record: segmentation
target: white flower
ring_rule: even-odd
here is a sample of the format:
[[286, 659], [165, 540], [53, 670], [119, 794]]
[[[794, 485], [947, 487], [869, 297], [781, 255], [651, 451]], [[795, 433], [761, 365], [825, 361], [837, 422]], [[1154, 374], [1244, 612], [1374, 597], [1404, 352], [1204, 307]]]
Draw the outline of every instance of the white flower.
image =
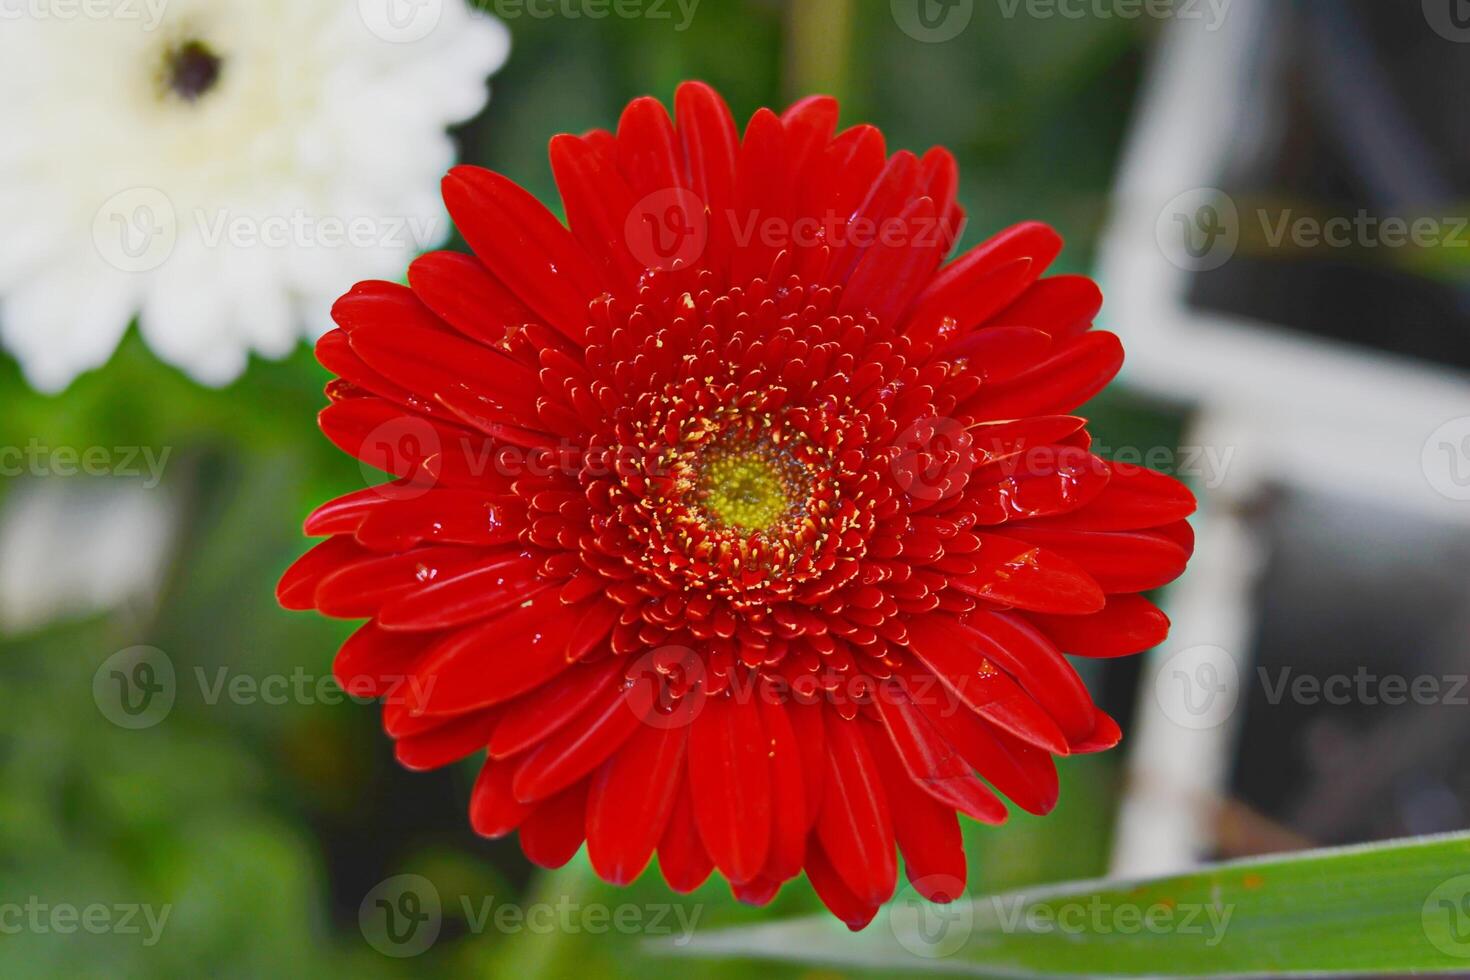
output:
[[60, 390], [79, 373], [105, 363], [135, 315], [152, 350], [205, 384], [224, 384], [240, 374], [251, 350], [276, 358], [329, 327], [330, 303], [359, 278], [397, 276], [410, 256], [440, 242], [450, 230], [437, 187], [455, 154], [445, 126], [477, 114], [487, 98], [486, 77], [502, 64], [510, 45], [503, 24], [454, 0], [0, 0], [0, 335], [37, 389]]

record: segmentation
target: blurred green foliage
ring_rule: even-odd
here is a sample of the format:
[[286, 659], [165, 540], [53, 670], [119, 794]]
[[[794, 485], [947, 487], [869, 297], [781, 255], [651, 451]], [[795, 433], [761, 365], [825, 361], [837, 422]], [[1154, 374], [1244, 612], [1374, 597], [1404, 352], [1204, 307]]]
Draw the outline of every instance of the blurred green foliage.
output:
[[[160, 942], [145, 947], [144, 936], [0, 932], [0, 976], [619, 976], [672, 968], [648, 954], [639, 935], [476, 931], [461, 902], [666, 903], [674, 899], [653, 870], [626, 891], [597, 883], [580, 858], [558, 873], [534, 874], [511, 841], [485, 842], [470, 832], [465, 811], [473, 766], [413, 775], [396, 766], [373, 707], [347, 703], [210, 704], [199, 676], [325, 674], [348, 625], [277, 609], [272, 590], [279, 573], [306, 547], [299, 523], [314, 504], [364, 484], [357, 463], [332, 449], [313, 424], [326, 376], [304, 346], [284, 362], [255, 362], [244, 379], [224, 390], [204, 390], [155, 360], [134, 334], [111, 361], [57, 398], [29, 392], [11, 361], [0, 361], [0, 445], [171, 447], [166, 488], [181, 510], [165, 588], [157, 603], [0, 640], [0, 902], [171, 905]], [[844, 101], [844, 124], [867, 120], [883, 127], [893, 148], [947, 144], [960, 158], [969, 243], [1024, 217], [1050, 221], [1071, 241], [1061, 265], [1072, 272], [1087, 269], [1146, 42], [1137, 24], [1120, 20], [1010, 20], [982, 2], [964, 34], [944, 44], [920, 44], [897, 29], [885, 2], [800, 4], [805, 33], [792, 37], [793, 11], [775, 0], [703, 0], [687, 32], [668, 21], [515, 18], [511, 62], [494, 80], [490, 108], [460, 132], [464, 160], [504, 170], [549, 202], [555, 200], [544, 148], [553, 133], [613, 126], [625, 101], [646, 92], [668, 100], [679, 79], [701, 77], [725, 93], [742, 122], [755, 108], [805, 94], [802, 72], [819, 71]], [[968, 828], [972, 889], [1008, 888], [1103, 871], [1117, 757], [1067, 760], [1061, 807], [1046, 821], [1020, 817], [1003, 829]], [[375, 952], [358, 929], [358, 904], [379, 881], [402, 872], [428, 876], [445, 902], [440, 941], [418, 958], [397, 961]], [[139, 643], [166, 650], [179, 675], [178, 701], [165, 721], [141, 732], [118, 728], [102, 717], [92, 696], [93, 674], [112, 653]], [[765, 910], [746, 909], [713, 882], [680, 903], [699, 910], [699, 925], [733, 925], [817, 910], [810, 888], [798, 880]], [[1100, 435], [1112, 444], [1158, 445], [1164, 420], [1147, 408], [1117, 401], [1099, 411]], [[681, 975], [730, 978], [755, 972], [751, 964], [680, 962]], [[796, 968], [760, 967], [765, 976], [796, 976]], [[825, 46], [800, 59], [790, 46]]]

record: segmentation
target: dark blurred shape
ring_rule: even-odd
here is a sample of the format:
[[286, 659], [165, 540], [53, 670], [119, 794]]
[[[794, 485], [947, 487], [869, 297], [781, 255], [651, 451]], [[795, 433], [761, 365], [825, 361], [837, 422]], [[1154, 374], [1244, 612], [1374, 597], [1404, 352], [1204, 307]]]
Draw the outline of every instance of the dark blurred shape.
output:
[[1470, 563], [1470, 533], [1346, 499], [1283, 492], [1266, 514], [1262, 531], [1274, 547], [1260, 586], [1261, 611], [1254, 667], [1243, 681], [1245, 713], [1233, 782], [1235, 795], [1316, 844], [1337, 844], [1458, 829], [1470, 821], [1470, 587], [1462, 572]]
[[[1220, 269], [1194, 274], [1189, 298], [1197, 307], [1261, 321], [1266, 325], [1439, 364], [1470, 368], [1470, 150], [1470, 120], [1458, 95], [1470, 85], [1470, 59], [1463, 44], [1450, 43], [1433, 28], [1421, 3], [1384, 3], [1379, 0], [1301, 0], [1272, 10], [1271, 43], [1257, 47], [1249, 74], [1258, 80], [1247, 118], [1268, 120], [1262, 145], [1238, 139], [1222, 187], [1242, 206], [1240, 254]], [[1349, 247], [1281, 248], [1285, 222], [1303, 218], [1352, 220]], [[1384, 220], [1412, 224], [1418, 217], [1436, 221], [1436, 245], [1426, 249], [1387, 247]], [[1442, 0], [1452, 9], [1463, 0]]]

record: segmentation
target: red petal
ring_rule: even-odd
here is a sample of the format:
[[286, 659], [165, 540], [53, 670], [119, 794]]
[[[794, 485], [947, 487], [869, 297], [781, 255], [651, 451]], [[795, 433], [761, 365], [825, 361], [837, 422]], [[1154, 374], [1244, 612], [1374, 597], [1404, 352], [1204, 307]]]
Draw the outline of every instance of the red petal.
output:
[[470, 818], [473, 829], [480, 835], [492, 838], [503, 837], [515, 830], [531, 811], [531, 807], [517, 799], [510, 790], [515, 769], [514, 765], [487, 760], [480, 772], [473, 789], [470, 804]]
[[624, 178], [639, 196], [680, 187], [683, 183], [683, 157], [672, 122], [662, 104], [652, 97], [640, 97], [629, 103], [619, 121], [617, 136], [617, 163]]
[[[989, 721], [1044, 749], [1059, 754], [1067, 754], [1067, 742], [1064, 734], [1050, 716], [1006, 674], [997, 668], [985, 655], [991, 644], [958, 623], [941, 616], [932, 615], [916, 619], [909, 624], [909, 648], [960, 700]], [[921, 706], [946, 701], [953, 707], [953, 701], [938, 690], [917, 690], [907, 677], [911, 698]], [[913, 675], [915, 680], [923, 681], [922, 675]]]
[[756, 705], [727, 696], [709, 698], [691, 726], [689, 775], [692, 799], [701, 837], [716, 866], [734, 883], [750, 881], [760, 873], [768, 857], [772, 833], [773, 796], [769, 747]]
[[1045, 224], [1029, 222], [1008, 229], [972, 249], [942, 269], [919, 298], [904, 332], [921, 341], [940, 335], [945, 320], [951, 320], [959, 334], [978, 326], [1020, 297], [1060, 253], [1063, 240]]
[[[910, 151], [900, 151], [887, 161], [882, 171], [868, 188], [860, 205], [853, 211], [842, 228], [839, 239], [833, 242], [833, 250], [827, 280], [836, 283], [847, 283], [860, 259], [868, 252], [878, 248], [879, 231], [885, 228], [886, 223], [899, 216], [906, 207], [913, 204], [919, 183], [918, 159]], [[937, 254], [938, 241], [934, 241], [934, 250]], [[932, 200], [928, 206], [933, 217]], [[848, 211], [839, 211], [839, 215], [847, 215]], [[936, 253], [935, 266], [939, 263]]]
[[769, 748], [772, 785], [773, 834], [764, 874], [777, 884], [798, 874], [801, 868], [810, 821], [808, 817], [802, 753], [785, 704], [772, 699], [760, 698], [759, 709]]
[[441, 629], [465, 625], [504, 611], [552, 585], [539, 575], [537, 563], [515, 554], [440, 580], [385, 604], [378, 613], [378, 623], [385, 629], [411, 631]]
[[773, 221], [782, 222], [782, 229], [789, 227], [791, 189], [789, 183], [785, 150], [785, 132], [779, 119], [768, 109], [760, 109], [750, 120], [738, 154], [732, 217], [735, 222], [730, 277], [733, 283], [742, 283], [769, 273], [776, 256], [789, 244], [784, 235], [775, 239], [763, 232], [763, 225]]
[[527, 858], [540, 867], [552, 869], [565, 865], [579, 850], [584, 840], [589, 780], [583, 780], [537, 804], [534, 810], [522, 823], [519, 834], [521, 847]]
[[802, 773], [806, 801], [805, 812], [808, 829], [815, 824], [825, 792], [826, 754], [824, 712], [819, 704], [790, 703], [787, 707], [787, 712], [802, 755]]
[[388, 502], [388, 498], [377, 492], [375, 488], [368, 487], [341, 496], [319, 506], [306, 518], [303, 527], [304, 533], [312, 537], [318, 537], [336, 534], [352, 534], [373, 510]]
[[1055, 764], [1050, 754], [988, 724], [967, 710], [945, 710], [942, 705], [917, 701], [919, 706], [953, 747], [993, 786], [1027, 812], [1039, 815], [1050, 812], [1058, 799], [1059, 785]]
[[590, 144], [574, 136], [563, 134], [552, 138], [550, 145], [551, 164], [571, 230], [586, 254], [603, 263], [608, 281], [628, 286], [636, 283], [644, 268], [628, 250], [625, 229], [636, 202], [633, 191], [618, 172], [615, 160], [605, 157]]
[[1032, 418], [975, 424], [969, 427], [978, 466], [983, 467], [1012, 458], [1032, 447], [1053, 445], [1077, 432], [1085, 426], [1086, 420], [1073, 416], [1041, 416]]
[[1183, 572], [1189, 557], [1188, 551], [1166, 536], [1145, 532], [1099, 532], [1041, 528], [1022, 525], [1007, 530], [1013, 536], [1032, 543], [1081, 567], [1106, 593], [1123, 593], [1140, 592], [1159, 587], [1175, 579]]
[[994, 383], [1007, 380], [1027, 370], [1045, 358], [1053, 343], [1051, 336], [1042, 331], [1027, 327], [1013, 326], [987, 326], [968, 334], [940, 349], [935, 356], [952, 362], [962, 358], [967, 359], [967, 369], [983, 381]]
[[576, 658], [568, 656], [576, 639], [577, 616], [569, 616], [553, 590], [540, 592], [513, 610], [484, 623], [458, 631], [436, 645], [414, 672], [423, 691], [413, 713], [441, 715], [456, 714], [510, 700], [564, 672]]
[[682, 895], [696, 890], [708, 877], [713, 869], [713, 862], [706, 851], [700, 838], [692, 804], [687, 776], [681, 773], [678, 777], [674, 805], [658, 849], [658, 857], [661, 874], [672, 889]]
[[1072, 743], [1072, 751], [1076, 754], [1089, 754], [1105, 751], [1114, 747], [1121, 741], [1122, 733], [1116, 721], [1099, 709], [1095, 716], [1093, 730], [1086, 736]]
[[881, 902], [868, 902], [862, 899], [847, 885], [823, 850], [814, 833], [808, 847], [805, 868], [809, 880], [814, 890], [825, 906], [852, 931], [859, 931], [867, 926], [875, 915]]
[[342, 646], [333, 662], [333, 674], [340, 688], [354, 697], [383, 697], [406, 683], [417, 660], [433, 645], [434, 636], [409, 636], [385, 631], [372, 622], [362, 625]]
[[472, 753], [484, 748], [497, 721], [496, 712], [492, 710], [454, 719], [434, 729], [402, 738], [395, 743], [395, 757], [406, 768], [420, 771], [434, 769], [459, 760]]
[[369, 553], [350, 538], [338, 536], [317, 544], [295, 561], [283, 574], [276, 588], [277, 601], [285, 609], [302, 611], [315, 608], [315, 596], [318, 585], [326, 577], [350, 564], [361, 560]]
[[1167, 638], [1170, 625], [1168, 617], [1151, 602], [1139, 595], [1120, 594], [1108, 596], [1105, 608], [1098, 612], [1083, 616], [1061, 616], [1030, 613], [1028, 617], [1046, 631], [1057, 647], [1068, 653], [1086, 657], [1109, 658], [1132, 655], [1156, 647]]
[[1024, 291], [1039, 274], [1033, 259], [1021, 258], [992, 270], [987, 270], [957, 284], [945, 293], [936, 294], [930, 289], [920, 295], [904, 331], [917, 345], [932, 341], [944, 343], [966, 336], [1002, 307]]
[[706, 205], [710, 219], [706, 264], [717, 271], [725, 269], [728, 260], [730, 232], [727, 217], [734, 202], [734, 177], [738, 146], [735, 123], [728, 107], [720, 96], [704, 82], [688, 81], [678, 86], [675, 97], [677, 132], [684, 152], [689, 187]]
[[402, 326], [437, 332], [446, 333], [444, 325], [419, 299], [409, 287], [396, 283], [372, 280], [357, 283], [334, 303], [331, 313], [332, 318], [348, 335], [365, 326]]
[[[944, 739], [924, 714], [916, 708], [899, 685], [892, 683], [883, 686], [876, 700], [893, 750], [897, 750], [912, 785], [952, 809], [957, 808], [978, 821], [993, 824], [1003, 823], [1007, 815], [1006, 807], [974, 778], [972, 769]], [[895, 814], [905, 806], [894, 807]]]
[[546, 685], [508, 704], [489, 742], [490, 755], [497, 758], [508, 757], [530, 748], [575, 718], [582, 716], [587, 709], [618, 687], [623, 670], [622, 664], [612, 657], [599, 662], [576, 665], [560, 676], [555, 684]]
[[[896, 861], [890, 803], [886, 798], [865, 741], [857, 726], [866, 722], [844, 720], [831, 713], [826, 727], [828, 763], [826, 792], [815, 828], [826, 854], [835, 855], [835, 871], [864, 904], [879, 905], [892, 896], [896, 882]], [[903, 805], [905, 801], [893, 801], [893, 805]]]
[[485, 344], [499, 344], [511, 329], [535, 319], [534, 314], [472, 256], [454, 252], [440, 251], [421, 256], [410, 265], [408, 279], [411, 287], [420, 300], [442, 320], [464, 335]]
[[836, 100], [828, 96], [810, 96], [795, 103], [782, 114], [781, 120], [786, 132], [788, 178], [795, 189], [801, 188], [807, 179], [808, 170], [816, 164], [823, 149], [828, 145], [835, 131], [839, 115], [839, 107]]
[[1020, 685], [1058, 724], [1070, 742], [1088, 734], [1093, 728], [1095, 709], [1090, 694], [1077, 672], [1040, 629], [1020, 615], [982, 611], [967, 616], [963, 624], [980, 638], [980, 648], [990, 659], [1013, 677]]
[[496, 560], [498, 555], [479, 549], [450, 546], [426, 546], [399, 554], [385, 555], [376, 554], [344, 565], [322, 579], [315, 591], [315, 607], [325, 615], [342, 618], [373, 617], [385, 605], [418, 591], [433, 583], [449, 579]]
[[[333, 329], [319, 339], [314, 352], [321, 365], [338, 376], [341, 382], [347, 382], [360, 391], [378, 395], [414, 415], [424, 415], [432, 418], [449, 419], [449, 413], [424, 397], [385, 376], [368, 365], [351, 346], [349, 335], [342, 329]], [[385, 327], [374, 324], [357, 330], [393, 329], [392, 324]]]
[[1186, 556], [1192, 556], [1195, 548], [1195, 534], [1192, 526], [1186, 520], [1180, 520], [1172, 523], [1148, 529], [1148, 534], [1165, 539], [1174, 543], [1185, 552]]
[[472, 490], [434, 489], [402, 499], [383, 498], [378, 487], [367, 491], [386, 505], [368, 510], [355, 534], [359, 542], [376, 550], [393, 551], [406, 550], [424, 542], [489, 546], [509, 543], [517, 540], [524, 517], [524, 504], [513, 498], [497, 498]]
[[[821, 226], [823, 238], [828, 234], [828, 227], [835, 219], [845, 220], [863, 201], [884, 167], [886, 156], [886, 147], [881, 131], [869, 125], [858, 125], [842, 132], [823, 150], [808, 171], [798, 193], [798, 214], [815, 216]], [[830, 250], [836, 243], [823, 241], [799, 246], [798, 272], [805, 278], [822, 281], [830, 266]]]
[[904, 857], [906, 876], [920, 894], [931, 901], [950, 902], [963, 895], [966, 876], [966, 859], [960, 827], [953, 809], [917, 790], [910, 772], [905, 770], [884, 734], [876, 729], [866, 729], [871, 753], [881, 775], [885, 792], [891, 799], [903, 801], [891, 808], [896, 841]]
[[1050, 226], [1037, 222], [1025, 222], [1004, 230], [968, 251], [945, 268], [932, 285], [930, 293], [937, 296], [958, 288], [961, 284], [1021, 259], [1031, 259], [1037, 268], [1038, 275], [1060, 254], [1063, 243], [1061, 238]]
[[1063, 275], [1037, 281], [1015, 302], [989, 321], [991, 326], [1014, 325], [1037, 328], [1059, 339], [1071, 338], [1087, 330], [1102, 306], [1103, 298], [1101, 291], [1093, 281], [1083, 276]]
[[431, 400], [443, 396], [470, 396], [493, 407], [519, 424], [534, 427], [540, 424], [535, 402], [543, 393], [538, 380], [532, 372], [498, 352], [452, 334], [397, 324], [373, 324], [356, 329], [350, 338], [354, 351], [384, 376]]
[[1043, 550], [1030, 543], [1006, 535], [979, 533], [981, 549], [970, 557], [977, 562], [977, 569], [973, 574], [952, 579], [951, 584], [964, 591], [992, 601], [1040, 612], [1063, 613], [1089, 613], [1101, 609], [1106, 601], [1103, 590], [1081, 567], [1065, 558]]
[[861, 254], [847, 284], [840, 309], [847, 312], [866, 311], [884, 323], [894, 322], [906, 311], [916, 295], [930, 279], [942, 258], [942, 241], [933, 204], [929, 198], [921, 197], [909, 204], [899, 216], [886, 219], [902, 230], [894, 244], [881, 240]]
[[640, 724], [637, 714], [626, 703], [622, 689], [617, 688], [588, 711], [580, 724], [562, 727], [521, 760], [515, 768], [514, 791], [517, 798], [527, 802], [549, 797], [591, 772], [631, 736]]
[[1073, 512], [1085, 507], [1103, 493], [1109, 482], [1110, 469], [1102, 460], [1079, 448], [1063, 446], [1034, 447], [1003, 464], [982, 470], [970, 480], [968, 498], [975, 510], [977, 523], [989, 526]]
[[534, 197], [504, 176], [475, 167], [459, 166], [450, 171], [443, 184], [444, 199], [456, 225], [477, 256], [500, 282], [507, 284], [528, 307], [574, 342], [580, 344], [588, 323], [588, 304], [607, 290], [602, 277], [568, 231]]
[[943, 147], [934, 147], [925, 153], [921, 161], [921, 181], [924, 193], [935, 202], [936, 212], [941, 219], [943, 236], [941, 252], [945, 256], [952, 250], [961, 229], [963, 213], [956, 203], [956, 196], [958, 188], [958, 166], [953, 154]]
[[741, 903], [755, 907], [761, 907], [770, 903], [778, 892], [782, 881], [763, 875], [744, 883], [731, 883], [731, 892]]
[[665, 830], [682, 774], [686, 741], [686, 729], [643, 727], [636, 731], [593, 777], [587, 806], [587, 831], [589, 858], [597, 874], [604, 880], [621, 886], [630, 883], [644, 870]]
[[1123, 362], [1123, 350], [1117, 336], [1103, 331], [1092, 331], [1059, 348], [1053, 355], [1022, 374], [999, 384], [982, 387], [978, 394], [964, 404], [961, 409], [978, 419], [1008, 419], [1070, 412], [1100, 392], [1116, 375]]
[[432, 420], [377, 398], [364, 397], [335, 402], [319, 413], [319, 426], [334, 445], [362, 461], [404, 480], [374, 488], [389, 499], [407, 499], [419, 496], [439, 486], [474, 487], [489, 493], [510, 493], [513, 476], [525, 469], [501, 464], [502, 454], [491, 440], [469, 429]]
[[1112, 463], [1108, 465], [1112, 473], [1106, 489], [1083, 508], [1067, 515], [1048, 518], [1039, 522], [1036, 526], [1103, 531], [1115, 531], [1157, 527], [1179, 521], [1193, 514], [1197, 506], [1195, 497], [1184, 484], [1167, 475], [1132, 465]]

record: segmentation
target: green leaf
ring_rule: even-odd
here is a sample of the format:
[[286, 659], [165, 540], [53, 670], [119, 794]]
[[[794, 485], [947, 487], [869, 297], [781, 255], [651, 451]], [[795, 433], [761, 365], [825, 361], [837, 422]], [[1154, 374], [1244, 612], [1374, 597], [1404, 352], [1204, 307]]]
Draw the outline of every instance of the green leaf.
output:
[[1218, 864], [1180, 875], [1143, 881], [1072, 883], [936, 906], [923, 902], [908, 888], [861, 933], [851, 934], [829, 916], [696, 935], [684, 948], [661, 947], [666, 953], [704, 956], [731, 955], [826, 964], [1023, 977], [1028, 976], [1291, 976], [1470, 971], [1470, 834], [1461, 833]]

